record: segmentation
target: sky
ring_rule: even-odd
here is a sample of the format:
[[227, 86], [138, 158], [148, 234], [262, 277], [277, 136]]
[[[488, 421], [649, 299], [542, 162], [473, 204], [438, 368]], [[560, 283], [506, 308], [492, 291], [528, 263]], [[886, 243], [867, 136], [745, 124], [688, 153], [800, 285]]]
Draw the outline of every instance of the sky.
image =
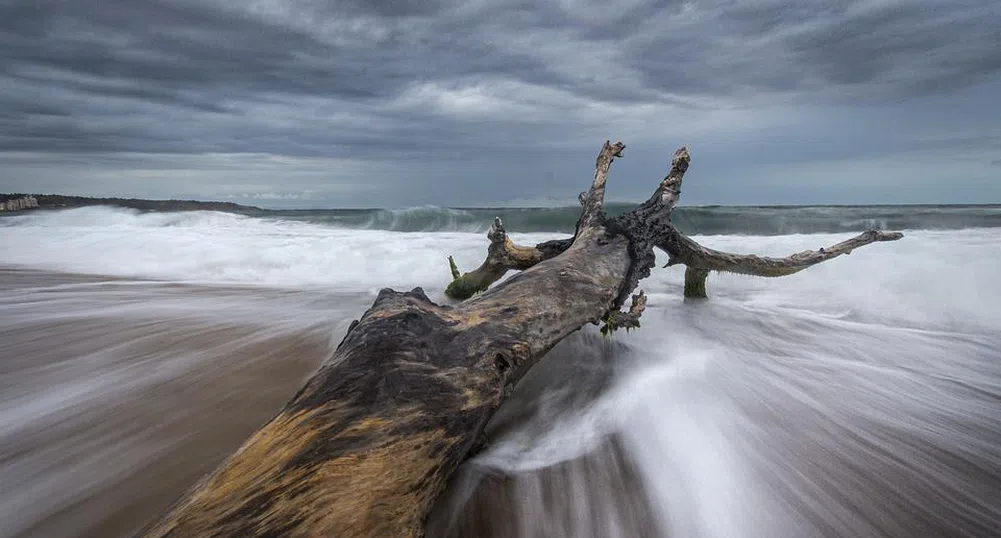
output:
[[681, 201], [689, 204], [1001, 203], [1001, 2], [994, 0], [704, 0], [693, 1], [589, 0], [0, 0], [0, 191], [232, 201], [265, 207], [351, 207], [569, 205], [589, 185], [597, 152], [607, 138], [628, 146], [610, 173], [608, 198], [621, 201], [646, 199], [666, 172], [674, 149], [687, 144], [693, 157]]

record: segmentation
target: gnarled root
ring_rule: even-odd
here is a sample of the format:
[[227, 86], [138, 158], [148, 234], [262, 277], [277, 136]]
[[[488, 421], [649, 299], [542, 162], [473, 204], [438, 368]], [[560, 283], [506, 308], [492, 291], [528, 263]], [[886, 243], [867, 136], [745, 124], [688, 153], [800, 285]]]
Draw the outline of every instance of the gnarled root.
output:
[[601, 334], [607, 335], [619, 329], [624, 329], [628, 332], [629, 330], [639, 328], [640, 324], [639, 319], [645, 310], [647, 301], [647, 297], [642, 290], [637, 294], [632, 295], [630, 309], [626, 312], [615, 310], [608, 312], [604, 319], [605, 324], [600, 329]]

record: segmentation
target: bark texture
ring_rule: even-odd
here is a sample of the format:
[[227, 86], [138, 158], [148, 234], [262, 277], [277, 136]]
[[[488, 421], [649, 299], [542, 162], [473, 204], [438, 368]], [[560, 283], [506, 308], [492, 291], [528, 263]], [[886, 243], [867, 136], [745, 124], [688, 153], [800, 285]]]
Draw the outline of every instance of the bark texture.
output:
[[[352, 326], [332, 356], [275, 418], [253, 435], [240, 449], [141, 535], [147, 537], [421, 537], [431, 507], [453, 472], [483, 440], [484, 427], [515, 384], [553, 345], [587, 323], [605, 322], [603, 332], [637, 327], [647, 299], [642, 292], [633, 295], [628, 311], [618, 310], [654, 265], [653, 246], [665, 248], [673, 259], [701, 270], [732, 270], [749, 274], [787, 274], [877, 240], [874, 232], [821, 251], [780, 260], [726, 254], [703, 248], [675, 230], [669, 220], [691, 157], [684, 147], [674, 155], [671, 170], [648, 201], [626, 214], [610, 220], [602, 209], [608, 170], [625, 146], [606, 142], [598, 156], [591, 188], [580, 196], [582, 211], [574, 237], [524, 248], [511, 243], [499, 219], [490, 230], [487, 260], [475, 270], [460, 276], [454, 265], [450, 296], [469, 299], [454, 306], [435, 305], [419, 288], [403, 293], [383, 289], [370, 309]], [[523, 271], [491, 289], [486, 289], [511, 269]]]

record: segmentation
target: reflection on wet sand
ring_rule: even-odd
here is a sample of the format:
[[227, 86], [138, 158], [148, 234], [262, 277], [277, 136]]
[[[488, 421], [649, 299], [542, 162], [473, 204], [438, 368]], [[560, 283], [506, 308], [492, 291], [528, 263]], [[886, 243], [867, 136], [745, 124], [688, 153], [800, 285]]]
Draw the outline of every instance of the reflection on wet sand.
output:
[[[625, 340], [602, 339], [589, 330], [568, 338], [522, 381], [488, 428], [492, 444], [460, 470], [429, 520], [430, 538], [521, 538], [909, 536], [991, 536], [1001, 527], [1001, 340], [978, 319], [950, 330], [743, 303], [723, 297], [700, 307], [662, 306], [655, 295], [642, 330]], [[0, 276], [0, 538], [125, 538], [150, 521], [278, 411], [327, 356], [351, 322], [371, 303], [371, 295], [248, 287], [197, 286], [10, 269]]]
[[0, 320], [0, 474], [0, 536], [67, 537], [125, 537], [169, 505], [180, 494], [232, 452], [253, 431], [272, 416], [326, 356], [336, 322], [277, 292], [209, 289], [38, 273], [7, 273], [2, 274], [4, 315]]

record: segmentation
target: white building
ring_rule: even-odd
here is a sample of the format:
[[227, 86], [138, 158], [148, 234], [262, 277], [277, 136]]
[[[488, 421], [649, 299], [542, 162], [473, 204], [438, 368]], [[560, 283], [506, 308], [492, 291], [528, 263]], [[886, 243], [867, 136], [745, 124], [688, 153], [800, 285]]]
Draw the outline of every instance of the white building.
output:
[[0, 211], [17, 211], [25, 209], [39, 208], [37, 200], [35, 197], [29, 195], [20, 198], [7, 200], [6, 202], [0, 202]]

